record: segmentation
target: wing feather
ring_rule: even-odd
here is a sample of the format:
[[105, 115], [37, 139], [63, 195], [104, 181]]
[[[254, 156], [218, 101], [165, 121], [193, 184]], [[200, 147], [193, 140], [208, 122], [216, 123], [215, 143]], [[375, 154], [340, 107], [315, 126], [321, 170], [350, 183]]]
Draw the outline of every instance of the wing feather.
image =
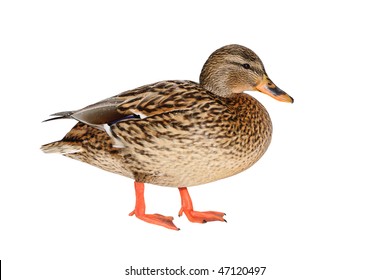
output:
[[142, 118], [141, 119], [160, 114], [178, 111], [190, 110], [195, 106], [202, 106], [206, 103], [215, 100], [216, 96], [212, 96], [197, 83], [189, 81], [163, 81], [127, 91], [112, 97], [93, 104], [79, 110], [63, 112], [54, 114], [52, 119], [68, 118], [72, 118], [89, 125], [104, 130], [104, 124], [109, 124]]

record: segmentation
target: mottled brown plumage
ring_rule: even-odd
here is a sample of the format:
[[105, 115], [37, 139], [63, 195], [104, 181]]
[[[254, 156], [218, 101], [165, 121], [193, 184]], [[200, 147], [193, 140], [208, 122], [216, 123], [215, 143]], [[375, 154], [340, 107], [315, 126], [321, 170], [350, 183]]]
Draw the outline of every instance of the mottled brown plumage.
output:
[[202, 70], [199, 84], [189, 81], [164, 81], [130, 90], [89, 106], [81, 110], [57, 113], [53, 119], [62, 118], [72, 118], [79, 121], [76, 125], [62, 140], [41, 146], [43, 151], [61, 153], [68, 157], [79, 160], [111, 172], [132, 178], [137, 182], [149, 183], [174, 187], [199, 185], [234, 175], [252, 166], [265, 152], [271, 141], [272, 125], [266, 109], [253, 97], [242, 92], [246, 90], [259, 90], [281, 101], [292, 102], [292, 98], [275, 86], [267, 76], [262, 63], [255, 53], [244, 47], [237, 45], [230, 45], [217, 50], [209, 57]]

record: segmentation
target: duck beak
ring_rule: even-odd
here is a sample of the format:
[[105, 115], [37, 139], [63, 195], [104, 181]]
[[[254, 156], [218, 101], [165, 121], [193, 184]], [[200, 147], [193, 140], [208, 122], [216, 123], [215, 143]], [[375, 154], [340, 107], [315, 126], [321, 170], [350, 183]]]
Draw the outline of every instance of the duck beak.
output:
[[254, 89], [270, 96], [279, 101], [284, 102], [293, 103], [294, 99], [285, 92], [279, 88], [269, 79], [267, 75], [264, 75], [262, 81], [257, 84]]

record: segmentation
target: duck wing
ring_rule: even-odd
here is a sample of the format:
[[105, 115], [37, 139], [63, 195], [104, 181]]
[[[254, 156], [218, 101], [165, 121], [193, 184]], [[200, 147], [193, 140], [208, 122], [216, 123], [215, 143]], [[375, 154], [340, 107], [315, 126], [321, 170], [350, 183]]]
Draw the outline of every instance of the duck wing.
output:
[[190, 110], [194, 105], [200, 106], [213, 99], [209, 92], [200, 87], [200, 85], [191, 81], [164, 81], [147, 85], [131, 90], [130, 90], [75, 111], [68, 111], [52, 114], [53, 117], [45, 121], [68, 118], [72, 118], [81, 122], [105, 131], [104, 125], [110, 125], [122, 121], [134, 119], [142, 119], [159, 114], [177, 111]]

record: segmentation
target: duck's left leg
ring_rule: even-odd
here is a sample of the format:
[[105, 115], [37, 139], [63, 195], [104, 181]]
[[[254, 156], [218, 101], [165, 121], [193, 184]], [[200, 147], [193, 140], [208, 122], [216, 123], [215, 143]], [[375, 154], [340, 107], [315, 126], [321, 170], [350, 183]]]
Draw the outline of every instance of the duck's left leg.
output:
[[187, 217], [189, 221], [197, 223], [205, 223], [211, 221], [227, 221], [222, 217], [226, 214], [225, 213], [213, 211], [198, 212], [193, 210], [193, 206], [191, 198], [186, 187], [179, 187], [179, 190], [181, 198], [181, 204], [182, 204], [181, 208], [179, 212], [179, 217], [183, 215], [183, 211]]

